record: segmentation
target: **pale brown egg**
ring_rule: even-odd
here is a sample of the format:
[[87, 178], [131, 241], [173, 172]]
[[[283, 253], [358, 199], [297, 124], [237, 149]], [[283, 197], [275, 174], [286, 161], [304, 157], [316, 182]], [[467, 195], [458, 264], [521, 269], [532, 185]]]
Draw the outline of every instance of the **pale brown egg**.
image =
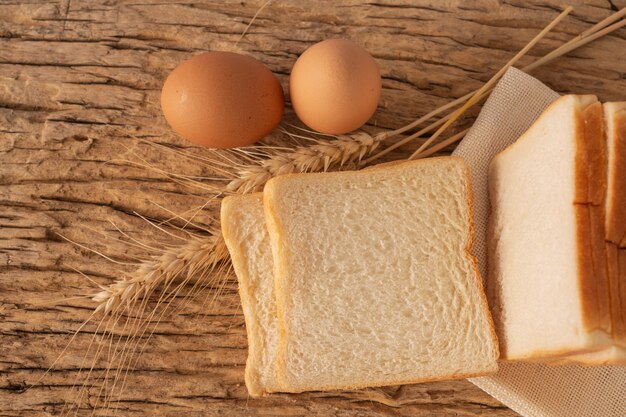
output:
[[161, 95], [161, 107], [166, 120], [175, 131], [190, 142], [207, 147], [218, 148], [230, 148], [250, 145], [270, 133], [280, 122], [284, 109], [284, 95], [279, 81], [265, 65], [249, 56], [228, 52], [209, 52], [197, 55], [182, 63], [171, 72], [164, 84]]
[[292, 70], [290, 78], [290, 96], [293, 107], [300, 120], [315, 131], [331, 134], [343, 134], [361, 127], [374, 113], [379, 103], [381, 91], [381, 78], [378, 66], [370, 54], [360, 46], [351, 41], [343, 39], [330, 39], [318, 43], [307, 49], [297, 60]]

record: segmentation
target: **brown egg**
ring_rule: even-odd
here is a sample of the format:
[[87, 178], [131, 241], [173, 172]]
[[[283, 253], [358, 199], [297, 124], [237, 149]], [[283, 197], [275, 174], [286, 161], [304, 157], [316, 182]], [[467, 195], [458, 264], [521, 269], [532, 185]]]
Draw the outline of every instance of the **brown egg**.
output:
[[210, 52], [197, 55], [182, 63], [171, 72], [164, 84], [161, 95], [161, 107], [166, 120], [175, 131], [190, 142], [207, 147], [220, 148], [229, 148], [249, 145], [263, 138], [279, 124], [284, 110], [284, 97], [282, 88], [278, 80], [264, 64], [249, 56], [228, 52]]
[[307, 49], [296, 62], [290, 75], [290, 95], [293, 108], [300, 119], [308, 126], [317, 131], [330, 134], [341, 134], [357, 129], [367, 122], [376, 110], [381, 95], [381, 78], [377, 64], [369, 53], [357, 44], [345, 39], [330, 39], [318, 43]]

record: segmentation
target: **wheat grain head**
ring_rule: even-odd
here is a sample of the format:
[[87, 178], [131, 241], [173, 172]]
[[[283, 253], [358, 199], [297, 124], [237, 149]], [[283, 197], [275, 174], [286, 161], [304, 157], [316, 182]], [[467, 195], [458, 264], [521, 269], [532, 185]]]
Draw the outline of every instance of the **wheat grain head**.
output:
[[[383, 133], [372, 136], [365, 132], [358, 132], [351, 135], [343, 135], [333, 139], [315, 139], [313, 145], [296, 147], [291, 150], [273, 152], [265, 158], [258, 157], [258, 162], [241, 166], [234, 174], [234, 178], [226, 185], [226, 191], [232, 193], [246, 193], [260, 191], [266, 182], [273, 177], [286, 174], [295, 173], [328, 171], [333, 168], [341, 168], [347, 166], [357, 166], [363, 158], [375, 150], [382, 140], [386, 139], [388, 135]], [[244, 148], [233, 152], [248, 153]]]
[[220, 231], [214, 231], [210, 236], [204, 237], [191, 236], [186, 243], [167, 248], [159, 255], [155, 255], [151, 259], [139, 264], [137, 269], [128, 277], [122, 278], [107, 286], [100, 286], [101, 290], [92, 296], [92, 300], [97, 303], [96, 312], [102, 312], [106, 314], [112, 314], [123, 305], [132, 305], [142, 300], [148, 299], [160, 285], [166, 285], [178, 278], [186, 276], [190, 279], [202, 279], [204, 272], [214, 270], [217, 265], [228, 260], [228, 252]]

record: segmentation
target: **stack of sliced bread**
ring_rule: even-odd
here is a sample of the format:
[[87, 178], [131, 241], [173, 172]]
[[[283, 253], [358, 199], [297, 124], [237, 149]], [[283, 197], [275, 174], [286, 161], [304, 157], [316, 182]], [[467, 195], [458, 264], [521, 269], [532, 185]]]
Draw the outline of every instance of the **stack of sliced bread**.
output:
[[626, 200], [626, 103], [599, 103], [595, 96], [568, 95], [556, 100], [523, 136], [492, 160], [489, 175], [491, 208], [489, 254], [488, 295], [499, 339], [502, 359], [540, 361], [554, 363], [618, 364], [626, 362]]
[[[493, 159], [489, 173], [491, 212], [489, 232], [489, 267], [486, 298], [473, 255], [472, 201], [468, 167], [459, 158], [447, 157], [384, 165], [356, 172], [287, 175], [270, 180], [261, 194], [225, 197], [222, 208], [223, 233], [238, 278], [249, 343], [245, 380], [250, 394], [378, 386], [482, 375], [497, 371], [497, 359], [538, 361], [547, 363], [626, 364], [626, 103], [599, 103], [596, 97], [568, 95], [554, 102], [521, 138]], [[487, 303], [487, 298], [495, 321], [497, 341]]]
[[255, 396], [270, 392], [290, 392], [389, 385], [482, 375], [497, 371], [498, 345], [475, 260], [470, 253], [473, 244], [471, 190], [467, 165], [458, 158], [446, 157], [386, 165], [356, 172], [287, 175], [268, 181], [263, 193], [225, 198], [222, 207], [222, 229], [238, 278], [249, 343], [245, 380], [250, 394]]

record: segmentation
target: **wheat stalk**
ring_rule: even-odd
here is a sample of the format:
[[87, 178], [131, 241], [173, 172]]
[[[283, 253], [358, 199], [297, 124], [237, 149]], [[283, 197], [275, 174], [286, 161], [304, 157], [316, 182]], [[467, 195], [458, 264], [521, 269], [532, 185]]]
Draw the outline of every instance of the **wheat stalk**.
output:
[[115, 313], [123, 305], [131, 305], [141, 300], [148, 299], [160, 285], [167, 285], [176, 279], [185, 276], [189, 279], [202, 280], [206, 273], [214, 270], [216, 266], [228, 259], [228, 252], [221, 233], [217, 232], [207, 237], [190, 237], [186, 243], [165, 249], [162, 254], [154, 256], [150, 260], [141, 262], [131, 276], [120, 279], [109, 285], [100, 287], [100, 291], [92, 296], [92, 300], [99, 304], [94, 311], [109, 314]]
[[[349, 136], [339, 136], [335, 139], [317, 139], [315, 144], [308, 146], [300, 146], [288, 151], [276, 152], [264, 159], [260, 159], [258, 163], [246, 165], [235, 173], [235, 178], [226, 185], [226, 192], [246, 193], [260, 191], [265, 183], [270, 179], [276, 176], [292, 173], [314, 172], [327, 171], [332, 168], [339, 168], [347, 166], [357, 166], [363, 158], [377, 148], [381, 141], [389, 136], [386, 132], [372, 136], [365, 132], [359, 132]], [[247, 152], [243, 148], [237, 152]]]

